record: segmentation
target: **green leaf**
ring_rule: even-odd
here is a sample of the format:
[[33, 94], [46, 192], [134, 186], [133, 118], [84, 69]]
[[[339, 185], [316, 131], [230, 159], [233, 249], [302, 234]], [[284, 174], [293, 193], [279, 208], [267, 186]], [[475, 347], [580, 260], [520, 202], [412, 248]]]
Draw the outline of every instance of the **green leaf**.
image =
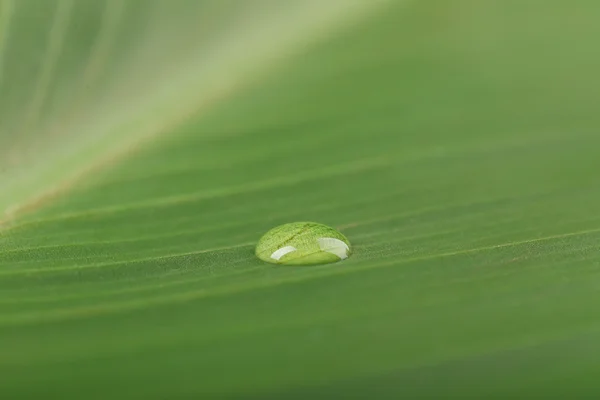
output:
[[[600, 31], [600, 3], [591, 0], [447, 1], [377, 2], [351, 1], [143, 1], [5, 0], [0, 5], [0, 209], [6, 210], [0, 241], [0, 392], [2, 398], [195, 398], [592, 398], [600, 395], [597, 383], [600, 330], [598, 311], [600, 220], [599, 152], [600, 54], [595, 50]], [[257, 239], [274, 226], [297, 221], [316, 221], [339, 229], [353, 245], [351, 258], [335, 264], [299, 267], [265, 264], [253, 255]]]

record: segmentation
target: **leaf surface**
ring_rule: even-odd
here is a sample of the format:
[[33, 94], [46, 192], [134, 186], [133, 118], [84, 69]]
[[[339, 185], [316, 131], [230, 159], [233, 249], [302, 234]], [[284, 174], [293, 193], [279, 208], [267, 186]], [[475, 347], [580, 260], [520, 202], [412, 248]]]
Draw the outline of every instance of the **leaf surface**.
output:
[[[15, 207], [0, 236], [0, 393], [6, 398], [35, 398], [52, 393], [64, 398], [184, 398], [197, 396], [243, 398], [494, 398], [597, 395], [599, 251], [600, 227], [599, 145], [600, 53], [594, 50], [600, 33], [600, 5], [593, 1], [528, 0], [493, 2], [471, 0], [394, 2], [370, 9], [333, 2], [304, 2], [305, 17], [278, 2], [262, 2], [249, 10], [206, 2], [181, 2], [157, 14], [168, 2], [125, 2], [126, 10], [112, 9], [120, 2], [48, 2], [45, 6], [4, 1], [0, 21], [11, 23], [8, 46], [0, 40], [2, 74], [2, 208]], [[253, 244], [271, 227], [293, 221], [316, 221], [338, 228], [352, 242], [354, 254], [342, 263], [309, 267], [275, 266], [256, 259]], [[15, 38], [21, 30], [34, 34], [34, 14], [53, 6], [56, 19], [89, 16], [97, 25], [92, 48], [61, 26], [37, 27], [48, 40], [40, 54]], [[80, 108], [67, 93], [71, 121], [50, 106], [49, 96], [61, 96], [54, 86], [78, 92], [68, 68], [89, 71], [100, 96], [86, 90]], [[35, 76], [28, 96], [5, 77], [34, 63], [13, 60], [12, 52], [42, 56]], [[141, 69], [142, 54], [119, 67], [117, 52], [130, 53], [129, 37], [140, 53], [162, 63]], [[181, 39], [186, 28], [212, 46], [192, 46], [193, 39], [174, 49], [167, 33]], [[98, 67], [68, 65], [66, 49], [79, 61], [97, 58]], [[31, 148], [32, 165], [24, 154], [9, 163], [7, 149]], [[46, 128], [65, 122], [72, 124], [56, 140]], [[164, 41], [158, 51], [145, 49], [153, 32]], [[249, 27], [232, 34], [236, 16], [248, 18]], [[96, 22], [92, 9], [103, 5], [106, 15]], [[203, 16], [215, 26], [196, 24], [193, 16]], [[25, 123], [31, 127], [17, 137], [13, 128]], [[86, 117], [93, 122], [87, 135], [82, 129]], [[63, 46], [54, 57], [52, 40]], [[231, 67], [248, 60], [248, 70]], [[159, 24], [144, 30], [144, 21]]]

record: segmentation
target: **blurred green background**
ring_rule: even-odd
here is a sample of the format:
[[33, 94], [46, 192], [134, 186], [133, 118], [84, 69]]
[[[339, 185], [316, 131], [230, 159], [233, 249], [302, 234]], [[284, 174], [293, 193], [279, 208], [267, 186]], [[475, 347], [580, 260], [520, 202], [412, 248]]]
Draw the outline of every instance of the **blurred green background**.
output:
[[[600, 2], [545, 0], [282, 1], [0, 0], [0, 298], [0, 397], [5, 398], [443, 398], [593, 398], [599, 396], [600, 321], [597, 316], [600, 262], [599, 126]], [[310, 219], [339, 228], [353, 244], [355, 254], [343, 263], [305, 268], [266, 265], [253, 256], [253, 246], [262, 234], [277, 224]]]

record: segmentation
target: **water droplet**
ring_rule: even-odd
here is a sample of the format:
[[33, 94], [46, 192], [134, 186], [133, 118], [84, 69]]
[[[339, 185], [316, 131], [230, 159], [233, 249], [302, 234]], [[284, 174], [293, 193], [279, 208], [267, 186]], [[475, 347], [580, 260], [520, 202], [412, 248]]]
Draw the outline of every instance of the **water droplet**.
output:
[[276, 264], [291, 265], [310, 265], [331, 263], [346, 259], [351, 253], [350, 243], [347, 238], [338, 231], [328, 226], [312, 222], [298, 222], [286, 224], [273, 228], [260, 238], [256, 247], [256, 256], [264, 261]]

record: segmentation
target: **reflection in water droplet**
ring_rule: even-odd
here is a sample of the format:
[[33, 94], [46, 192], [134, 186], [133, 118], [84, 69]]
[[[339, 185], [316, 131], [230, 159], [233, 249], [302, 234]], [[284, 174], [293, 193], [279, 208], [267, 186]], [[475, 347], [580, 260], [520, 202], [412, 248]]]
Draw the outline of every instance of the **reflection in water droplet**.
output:
[[291, 265], [308, 265], [332, 263], [348, 258], [351, 253], [351, 249], [348, 239], [338, 231], [325, 225], [311, 222], [298, 222], [281, 225], [268, 231], [259, 241], [256, 247], [256, 254], [261, 260], [276, 264]]

